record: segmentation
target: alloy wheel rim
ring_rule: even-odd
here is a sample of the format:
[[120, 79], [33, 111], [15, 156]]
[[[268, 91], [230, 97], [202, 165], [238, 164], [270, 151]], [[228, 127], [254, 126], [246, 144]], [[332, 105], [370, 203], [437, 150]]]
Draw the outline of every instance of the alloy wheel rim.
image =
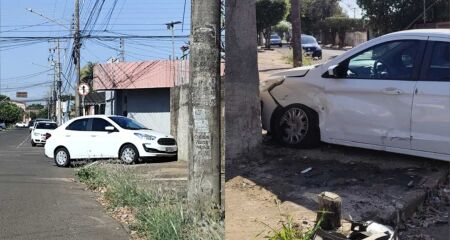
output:
[[282, 138], [285, 143], [292, 144], [297, 144], [301, 142], [307, 134], [309, 125], [309, 120], [305, 111], [300, 108], [294, 108], [289, 109], [282, 115], [279, 126], [281, 127], [282, 133]]
[[63, 151], [59, 151], [56, 156], [56, 160], [58, 164], [63, 165], [66, 163], [67, 159], [67, 154]]
[[125, 148], [123, 152], [122, 153], [121, 159], [125, 162], [127, 163], [131, 163], [134, 160], [135, 156], [136, 155], [134, 150], [130, 148]]

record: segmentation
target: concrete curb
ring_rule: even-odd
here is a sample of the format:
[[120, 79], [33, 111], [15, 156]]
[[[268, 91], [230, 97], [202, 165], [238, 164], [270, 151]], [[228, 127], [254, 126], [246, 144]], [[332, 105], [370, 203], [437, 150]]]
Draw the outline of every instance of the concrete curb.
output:
[[417, 210], [421, 206], [422, 206], [429, 192], [435, 189], [442, 183], [446, 180], [449, 175], [449, 170], [447, 169], [444, 171], [438, 171], [431, 175], [421, 184], [421, 188], [411, 192], [408, 192], [402, 199], [399, 203], [398, 212], [394, 213], [390, 216], [388, 220], [391, 225], [396, 225], [398, 220], [398, 214], [401, 222], [403, 222], [412, 216]]

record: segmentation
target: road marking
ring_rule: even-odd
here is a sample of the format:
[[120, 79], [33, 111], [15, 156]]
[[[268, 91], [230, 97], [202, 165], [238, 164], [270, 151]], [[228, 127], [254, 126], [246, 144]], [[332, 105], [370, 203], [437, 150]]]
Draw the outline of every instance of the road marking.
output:
[[24, 139], [25, 140], [21, 142], [16, 148], [20, 148], [28, 139], [31, 139], [31, 134], [27, 135], [28, 136]]

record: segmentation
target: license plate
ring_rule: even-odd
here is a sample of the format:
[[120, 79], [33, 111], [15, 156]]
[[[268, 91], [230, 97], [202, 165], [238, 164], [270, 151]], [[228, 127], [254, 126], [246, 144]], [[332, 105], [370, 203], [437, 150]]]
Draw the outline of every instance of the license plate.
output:
[[176, 148], [174, 147], [166, 147], [166, 152], [175, 152], [176, 150]]

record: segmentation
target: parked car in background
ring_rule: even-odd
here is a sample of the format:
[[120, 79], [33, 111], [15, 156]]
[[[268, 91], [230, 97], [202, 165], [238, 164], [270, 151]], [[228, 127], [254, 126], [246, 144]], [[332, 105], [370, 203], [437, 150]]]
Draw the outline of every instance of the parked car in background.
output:
[[35, 127], [33, 129], [31, 133], [31, 144], [34, 148], [37, 144], [45, 144], [48, 137], [49, 138], [50, 137], [53, 130], [57, 128], [58, 127], [56, 122], [48, 121], [40, 121], [35, 123]]
[[279, 45], [277, 46], [282, 47], [282, 41], [280, 37], [278, 35], [274, 34], [270, 36], [270, 45]]
[[18, 128], [24, 128], [28, 126], [27, 124], [22, 122], [19, 122], [15, 124], [15, 127]]
[[270, 82], [261, 93], [262, 105], [262, 126], [280, 143], [292, 147], [307, 148], [316, 146], [320, 141], [331, 143], [399, 153], [450, 161], [450, 32], [446, 29], [424, 29], [397, 32], [385, 35], [362, 44], [352, 49], [322, 65], [295, 68], [272, 75]]
[[33, 120], [30, 120], [28, 127], [29, 127], [30, 132], [33, 130], [37, 122], [44, 121], [48, 121], [52, 122], [51, 121], [50, 119], [39, 118], [37, 118]]
[[6, 124], [5, 123], [0, 121], [0, 130], [2, 130], [6, 129]]
[[304, 54], [305, 54], [314, 58], [316, 57], [320, 59], [322, 58], [322, 50], [319, 44], [316, 39], [312, 36], [310, 35], [306, 35], [302, 34], [301, 37], [301, 45], [304, 52]]
[[55, 130], [47, 140], [45, 147], [45, 155], [50, 158], [54, 158], [56, 165], [62, 167], [68, 166], [73, 159], [94, 159], [117, 158], [121, 159], [124, 163], [129, 164], [135, 163], [142, 158], [153, 157], [177, 157], [177, 145], [175, 140], [172, 136], [149, 129], [132, 119], [120, 116], [92, 115], [73, 119], [67, 122]]

